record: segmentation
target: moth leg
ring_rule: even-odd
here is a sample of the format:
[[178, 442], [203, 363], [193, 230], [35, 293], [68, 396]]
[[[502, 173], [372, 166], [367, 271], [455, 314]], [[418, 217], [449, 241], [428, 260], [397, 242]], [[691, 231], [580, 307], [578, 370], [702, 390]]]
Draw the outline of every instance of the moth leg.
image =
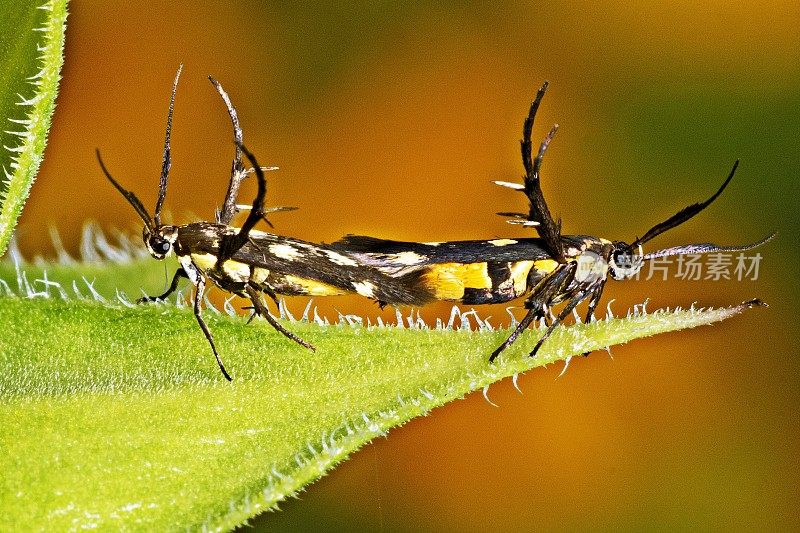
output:
[[490, 356], [489, 361], [491, 363], [504, 351], [515, 342], [518, 336], [538, 317], [541, 312], [541, 309], [530, 308], [511, 334], [499, 347], [494, 350]]
[[214, 343], [212, 335], [201, 315], [201, 308], [200, 304], [203, 297], [205, 286], [205, 281], [201, 276], [197, 278], [194, 306], [194, 314], [201, 329], [210, 345], [219, 367], [223, 375], [229, 382], [233, 380], [226, 370]]
[[[593, 321], [594, 317], [594, 312], [601, 298], [606, 280], [606, 278], [599, 282], [599, 286], [592, 290], [591, 297], [588, 307], [585, 322], [587, 324]], [[588, 356], [591, 352], [585, 352], [581, 355]]]
[[228, 95], [217, 80], [209, 76], [210, 81], [220, 95], [227, 109], [233, 128], [235, 146], [235, 155], [232, 163], [230, 183], [222, 206], [217, 215], [217, 222], [222, 224], [229, 225], [237, 211], [236, 202], [242, 180], [248, 175], [242, 162], [242, 154], [241, 147], [243, 140], [242, 131], [239, 121], [237, 112]]
[[561, 312], [547, 329], [544, 334], [539, 340], [529, 355], [530, 357], [534, 357], [542, 345], [566, 317], [571, 313], [573, 309], [592, 293], [592, 289], [587, 289], [578, 293], [571, 299], [568, 302]]
[[[270, 296], [270, 297], [276, 305], [279, 305], [276, 294], [268, 285], [263, 287], [256, 287], [256, 290], [260, 290]], [[243, 309], [247, 309], [253, 311], [245, 324], [249, 325], [255, 317], [259, 315], [256, 309], [255, 305], [251, 306], [243, 307]]]
[[247, 294], [253, 305], [254, 313], [263, 317], [278, 331], [288, 338], [294, 341], [302, 346], [315, 352], [315, 347], [311, 344], [305, 341], [293, 333], [285, 329], [271, 313], [264, 302], [261, 300], [260, 287], [248, 284], [246, 288]]
[[182, 267], [176, 270], [176, 271], [169, 287], [163, 294], [156, 296], [145, 296], [137, 299], [137, 303], [154, 302], [152, 301], [164, 300], [170, 295], [177, 290], [178, 285], [181, 278], [188, 278], [188, 276]]
[[571, 282], [574, 275], [575, 263], [558, 267], [539, 283], [526, 302], [528, 312], [508, 338], [490, 355], [489, 362], [493, 362], [499, 354], [503, 352], [516, 341], [518, 337], [535, 319], [545, 316], [545, 308], [553, 299], [558, 294]]
[[589, 323], [593, 321], [594, 317], [594, 313], [601, 298], [604, 288], [607, 279], [603, 279], [598, 286], [592, 290], [592, 296], [589, 303], [586, 316], [585, 323]]

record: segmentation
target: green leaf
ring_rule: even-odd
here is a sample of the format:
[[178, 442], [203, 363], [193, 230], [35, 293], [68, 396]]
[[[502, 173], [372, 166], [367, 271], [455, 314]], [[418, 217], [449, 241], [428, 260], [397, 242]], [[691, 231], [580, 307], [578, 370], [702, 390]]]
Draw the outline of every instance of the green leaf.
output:
[[51, 0], [42, 4], [28, 0], [13, 1], [3, 0], [0, 9], [2, 20], [0, 24], [0, 123], [0, 144], [3, 148], [0, 158], [3, 173], [0, 177], [0, 257], [5, 252], [42, 160], [55, 103], [62, 64], [67, 12], [67, 0]]
[[[240, 524], [313, 482], [370, 440], [434, 408], [510, 376], [575, 355], [654, 334], [711, 323], [739, 313], [756, 302], [723, 309], [644, 313], [643, 308], [626, 318], [558, 328], [535, 358], [526, 357], [539, 335], [534, 331], [527, 333], [493, 365], [486, 357], [507, 335], [508, 331], [350, 326], [294, 322], [287, 327], [318, 346], [314, 354], [286, 340], [260, 320], [246, 326], [245, 320], [207, 310], [205, 316], [235, 381], [224, 381], [190, 310], [166, 304], [129, 307], [107, 293], [105, 304], [92, 299], [75, 300], [72, 284], [35, 281], [25, 268], [0, 270], [0, 325], [0, 472], [0, 530], [11, 531], [35, 526], [46, 530], [89, 529], [228, 529]], [[107, 265], [96, 281], [133, 273], [130, 265]], [[77, 273], [77, 292], [88, 296], [88, 282]], [[64, 282], [68, 268], [59, 266]]]

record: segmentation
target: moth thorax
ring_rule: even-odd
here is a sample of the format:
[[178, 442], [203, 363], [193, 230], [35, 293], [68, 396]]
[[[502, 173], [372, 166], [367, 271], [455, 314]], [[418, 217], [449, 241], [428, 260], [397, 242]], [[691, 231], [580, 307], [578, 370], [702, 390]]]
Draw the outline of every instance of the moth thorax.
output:
[[608, 271], [608, 262], [600, 255], [591, 251], [585, 251], [576, 258], [576, 269], [574, 278], [576, 282], [585, 283], [590, 283], [606, 278]]

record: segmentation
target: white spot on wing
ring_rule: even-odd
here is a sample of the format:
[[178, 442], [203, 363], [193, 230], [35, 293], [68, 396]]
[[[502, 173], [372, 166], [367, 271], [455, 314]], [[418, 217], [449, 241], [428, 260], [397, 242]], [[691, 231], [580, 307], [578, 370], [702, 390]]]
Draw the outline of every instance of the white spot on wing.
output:
[[374, 291], [375, 287], [369, 280], [364, 282], [353, 282], [352, 284], [357, 293], [363, 296], [370, 298], [374, 298]]
[[333, 251], [329, 250], [325, 250], [324, 252], [332, 263], [342, 266], [358, 266], [358, 263], [352, 259], [348, 257]]
[[394, 254], [394, 261], [400, 264], [405, 265], [414, 265], [418, 264], [424, 260], [424, 257], [412, 251], [399, 252], [401, 253]]
[[302, 257], [303, 253], [292, 246], [285, 244], [273, 244], [268, 247], [269, 252], [280, 259], [291, 260]]

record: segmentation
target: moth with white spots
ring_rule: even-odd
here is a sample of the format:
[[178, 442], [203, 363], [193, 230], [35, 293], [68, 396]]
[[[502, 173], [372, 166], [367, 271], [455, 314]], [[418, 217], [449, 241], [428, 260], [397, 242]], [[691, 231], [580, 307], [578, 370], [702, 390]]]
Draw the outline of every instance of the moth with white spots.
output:
[[[144, 223], [143, 239], [148, 250], [154, 258], [161, 260], [174, 252], [181, 266], [175, 273], [169, 288], [161, 295], [142, 298], [140, 302], [163, 300], [176, 290], [181, 279], [186, 277], [195, 288], [194, 314], [212, 350], [220, 370], [226, 379], [231, 380], [218, 352], [211, 333], [201, 315], [201, 304], [207, 281], [211, 281], [220, 288], [250, 300], [255, 315], [262, 316], [279, 332], [303, 346], [313, 350], [313, 346], [289, 331], [272, 315], [262, 297], [263, 293], [275, 300], [278, 294], [322, 296], [356, 293], [375, 300], [382, 304], [386, 302], [416, 304], [429, 301], [433, 298], [417, 285], [393, 278], [377, 270], [361, 264], [347, 254], [330, 247], [255, 230], [254, 226], [270, 212], [286, 208], [265, 209], [266, 181], [263, 169], [242, 143], [242, 135], [236, 111], [219, 83], [210, 78], [226, 105], [233, 125], [236, 150], [228, 192], [215, 222], [196, 222], [184, 225], [161, 224], [161, 215], [171, 163], [170, 138], [174, 100], [181, 69], [179, 68], [173, 84], [168, 116], [159, 194], [152, 218], [136, 195], [123, 188], [110, 174], [97, 153], [101, 168], [109, 180], [134, 208]], [[236, 203], [240, 182], [252, 172], [257, 176], [258, 191], [241, 228], [230, 226], [232, 219], [242, 207]], [[245, 169], [240, 156], [244, 153], [252, 165], [252, 169]]]
[[471, 304], [498, 304], [524, 297], [527, 313], [505, 342], [492, 353], [491, 360], [513, 343], [520, 333], [540, 319], [547, 319], [551, 306], [565, 302], [564, 308], [553, 320], [530, 354], [534, 355], [551, 333], [582, 301], [589, 300], [586, 321], [591, 321], [608, 277], [619, 280], [635, 277], [645, 261], [665, 256], [749, 250], [764, 243], [773, 236], [745, 246], [723, 247], [708, 243], [687, 245], [660, 250], [644, 255], [641, 249], [645, 242], [693, 217], [717, 198], [732, 179], [736, 165], [718, 191], [706, 201], [689, 206], [650, 230], [630, 244], [582, 235], [561, 235], [561, 222], [555, 222], [542, 194], [539, 176], [543, 156], [558, 127], [553, 127], [540, 146], [537, 156], [532, 158], [531, 134], [536, 113], [548, 85], [546, 81], [534, 99], [523, 125], [522, 154], [525, 175], [523, 183], [496, 181], [497, 185], [524, 193], [529, 201], [528, 213], [498, 213], [509, 217], [508, 223], [536, 228], [539, 238], [478, 240], [422, 243], [397, 241], [350, 235], [333, 244], [337, 250], [356, 259], [361, 263], [433, 294], [436, 299]]

